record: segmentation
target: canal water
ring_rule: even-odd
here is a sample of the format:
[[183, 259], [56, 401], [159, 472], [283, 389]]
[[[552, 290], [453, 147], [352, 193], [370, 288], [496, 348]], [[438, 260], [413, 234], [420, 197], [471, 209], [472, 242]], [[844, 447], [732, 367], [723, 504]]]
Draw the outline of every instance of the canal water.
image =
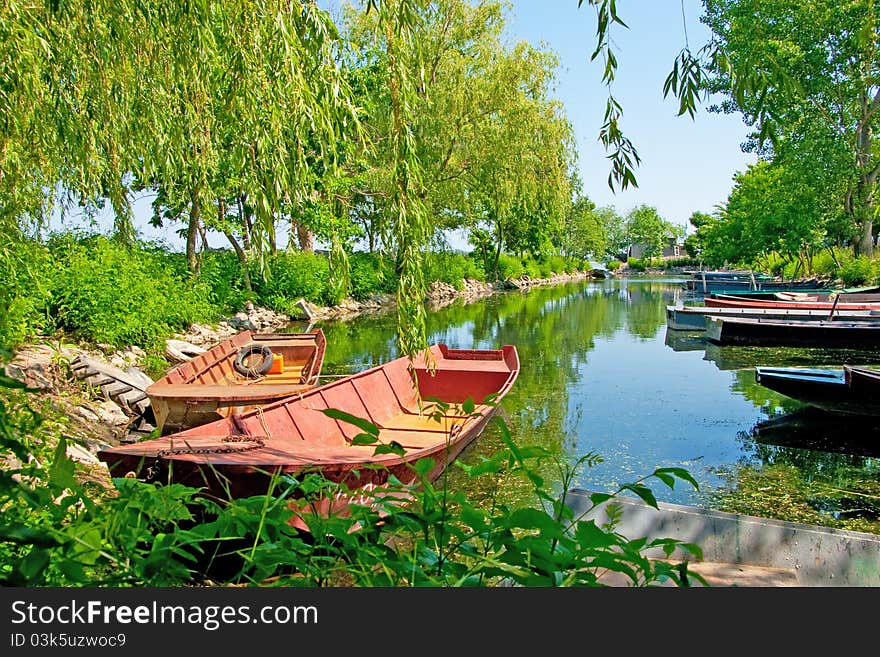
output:
[[[880, 427], [813, 411], [755, 383], [755, 365], [833, 367], [846, 363], [880, 365], [880, 353], [852, 350], [723, 347], [707, 344], [700, 333], [666, 330], [665, 306], [689, 300], [681, 278], [622, 278], [603, 281], [585, 281], [500, 294], [472, 303], [457, 301], [428, 315], [429, 342], [457, 348], [497, 348], [508, 343], [516, 346], [522, 364], [518, 379], [503, 403], [505, 420], [517, 445], [539, 445], [556, 459], [542, 469], [550, 486], [562, 487], [564, 470], [579, 461], [590, 461], [575, 474], [570, 485], [609, 493], [662, 467], [684, 468], [698, 481], [699, 489], [680, 481], [671, 489], [656, 479], [646, 481], [658, 500], [880, 533]], [[328, 337], [323, 374], [333, 376], [356, 372], [397, 357], [394, 312], [318, 324]], [[501, 448], [501, 428], [491, 425], [461, 459], [471, 463]], [[452, 468], [456, 483], [478, 496], [486, 492]], [[522, 482], [507, 491], [508, 496], [529, 496], [530, 486]]]

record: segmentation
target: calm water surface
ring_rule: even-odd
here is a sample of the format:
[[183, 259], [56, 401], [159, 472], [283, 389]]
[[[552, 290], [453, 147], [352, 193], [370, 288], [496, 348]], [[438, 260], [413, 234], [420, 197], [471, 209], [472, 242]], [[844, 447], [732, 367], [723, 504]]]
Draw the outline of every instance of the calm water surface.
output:
[[[521, 363], [520, 376], [503, 403], [514, 439], [521, 445], [539, 444], [570, 464], [589, 452], [602, 456], [602, 462], [582, 470], [573, 483], [579, 487], [609, 492], [660, 467], [684, 467], [699, 481], [699, 491], [682, 482], [671, 490], [655, 480], [649, 484], [659, 500], [880, 532], [880, 428], [814, 412], [754, 383], [755, 365], [838, 366], [842, 363], [880, 364], [880, 353], [844, 350], [753, 348], [708, 346], [699, 333], [666, 331], [665, 306], [686, 300], [681, 279], [618, 279], [575, 283], [496, 295], [475, 303], [458, 302], [429, 314], [429, 341], [457, 348], [497, 348], [507, 343], [517, 346]], [[340, 376], [397, 358], [394, 312], [320, 324], [329, 340], [323, 373]], [[462, 458], [470, 462], [500, 446], [499, 429], [491, 425]], [[475, 486], [462, 478], [462, 486]]]

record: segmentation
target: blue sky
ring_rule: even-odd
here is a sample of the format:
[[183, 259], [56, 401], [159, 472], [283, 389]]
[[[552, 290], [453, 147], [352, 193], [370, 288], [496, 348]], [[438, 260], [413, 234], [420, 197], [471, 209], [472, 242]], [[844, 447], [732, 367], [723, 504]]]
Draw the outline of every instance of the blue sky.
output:
[[[601, 82], [602, 63], [588, 61], [596, 42], [595, 10], [585, 4], [579, 9], [576, 0], [514, 0], [508, 25], [511, 38], [526, 40], [554, 51], [560, 60], [556, 97], [562, 101], [576, 136], [580, 171], [585, 193], [598, 205], [613, 205], [622, 215], [641, 202], [656, 207], [665, 219], [684, 226], [693, 211], [709, 212], [725, 201], [732, 187], [732, 176], [755, 161], [754, 155], [742, 153], [740, 146], [749, 131], [738, 115], [710, 114], [703, 105], [694, 118], [676, 116], [677, 101], [663, 99], [662, 86], [676, 56], [686, 44], [681, 0], [619, 0], [618, 13], [630, 28], [613, 27], [612, 39], [619, 65], [613, 91], [623, 108], [621, 127], [636, 146], [642, 161], [636, 173], [639, 187], [615, 193], [608, 186], [609, 161], [598, 139], [607, 93]], [[698, 21], [703, 9], [701, 0], [683, 0], [689, 45], [694, 52], [709, 39], [709, 30]]]

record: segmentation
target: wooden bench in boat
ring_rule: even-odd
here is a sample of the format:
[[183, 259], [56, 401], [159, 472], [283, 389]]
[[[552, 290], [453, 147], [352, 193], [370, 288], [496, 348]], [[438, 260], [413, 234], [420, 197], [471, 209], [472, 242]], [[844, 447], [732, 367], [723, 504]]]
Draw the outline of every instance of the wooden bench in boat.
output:
[[[240, 401], [291, 396], [297, 394], [296, 386], [289, 383], [270, 384], [228, 385], [219, 384], [194, 386], [190, 384], [164, 384], [151, 386], [149, 393], [151, 397], [175, 399], [183, 398], [193, 401], [210, 401], [215, 400]], [[303, 386], [304, 391], [308, 386]]]

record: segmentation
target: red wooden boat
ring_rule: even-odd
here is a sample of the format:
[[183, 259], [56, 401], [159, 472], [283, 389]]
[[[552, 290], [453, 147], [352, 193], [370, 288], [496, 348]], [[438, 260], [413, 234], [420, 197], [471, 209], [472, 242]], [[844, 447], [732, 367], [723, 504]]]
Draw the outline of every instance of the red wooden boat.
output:
[[[319, 472], [329, 480], [345, 484], [358, 499], [376, 494], [392, 474], [405, 485], [418, 481], [411, 464], [428, 456], [436, 462], [427, 479], [434, 480], [482, 431], [519, 374], [519, 359], [514, 345], [497, 350], [453, 350], [442, 344], [430, 348], [433, 374], [423, 356], [411, 362], [404, 357], [266, 406], [165, 437], [99, 451], [98, 457], [108, 465], [112, 476], [134, 476], [153, 481], [171, 481], [204, 488], [207, 494], [223, 499], [265, 494], [271, 475]], [[367, 420], [379, 428], [378, 444], [398, 443], [405, 453], [375, 454], [376, 445], [357, 444], [355, 437], [364, 433], [363, 428], [323, 413], [330, 408]], [[323, 501], [313, 509], [321, 513], [346, 509], [350, 496], [344, 495]], [[438, 420], [432, 416], [432, 398], [453, 406]], [[476, 405], [472, 413], [464, 413], [461, 407], [469, 398]], [[295, 517], [294, 524], [303, 527], [303, 522]]]
[[870, 302], [856, 302], [840, 301], [836, 303], [832, 301], [793, 301], [778, 299], [752, 299], [730, 295], [719, 295], [705, 298], [704, 303], [706, 307], [727, 308], [747, 308], [800, 309], [830, 310], [834, 309], [842, 311], [867, 310], [880, 310], [880, 301]]
[[323, 361], [326, 343], [324, 333], [319, 329], [306, 333], [256, 333], [246, 330], [174, 369], [146, 389], [160, 433], [169, 433], [205, 424], [236, 413], [240, 413], [315, 387], [318, 383]]

